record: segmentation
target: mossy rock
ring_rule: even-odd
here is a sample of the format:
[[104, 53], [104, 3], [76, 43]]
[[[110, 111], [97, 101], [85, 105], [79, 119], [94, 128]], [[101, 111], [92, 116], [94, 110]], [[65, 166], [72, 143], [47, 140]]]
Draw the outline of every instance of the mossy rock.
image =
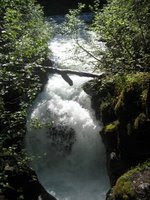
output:
[[[115, 186], [113, 187], [112, 192], [112, 200], [140, 200], [138, 199], [145, 200], [149, 200], [150, 194], [150, 162], [145, 162], [145, 163], [134, 168], [130, 170], [120, 177], [117, 181]], [[142, 193], [142, 197], [141, 195]]]
[[67, 126], [61, 125], [62, 124], [55, 126], [53, 123], [53, 126], [52, 124], [50, 128], [49, 126], [49, 129], [47, 133], [49, 139], [51, 143], [52, 148], [59, 152], [63, 153], [64, 154], [70, 153], [73, 145], [76, 139], [75, 132], [73, 129]]
[[114, 189], [114, 194], [115, 194], [114, 196], [120, 199], [126, 200], [133, 199], [133, 198], [135, 195], [134, 190], [132, 184], [130, 180], [123, 180], [122, 176], [118, 181]]
[[83, 89], [88, 95], [93, 96], [97, 95], [97, 94], [99, 90], [99, 88], [101, 84], [101, 80], [97, 79], [95, 80], [91, 80], [85, 83], [82, 87]]
[[91, 96], [96, 95], [100, 98], [103, 99], [109, 98], [110, 97], [115, 96], [116, 91], [115, 88], [115, 82], [113, 77], [111, 76], [108, 76], [104, 77], [100, 78], [102, 79], [97, 79], [91, 80], [84, 84], [83, 87], [84, 91]]
[[148, 89], [147, 88], [143, 90], [141, 94], [141, 101], [144, 108], [145, 108], [145, 106], [147, 98]]
[[111, 123], [106, 125], [100, 133], [103, 141], [105, 145], [107, 152], [111, 152], [118, 148], [118, 133], [119, 121], [115, 121]]
[[118, 118], [122, 121], [129, 121], [137, 115], [141, 110], [141, 105], [140, 96], [141, 92], [140, 89], [138, 89], [137, 85], [134, 85], [134, 86], [126, 88], [122, 91], [115, 106], [115, 112]]
[[147, 115], [146, 117], [145, 113], [140, 113], [136, 118], [134, 122], [134, 129], [136, 129], [136, 130], [142, 127], [143, 125], [144, 127], [144, 125], [147, 121]]
[[110, 100], [103, 101], [100, 106], [101, 115], [103, 124], [105, 125], [111, 122], [116, 120], [116, 116], [114, 111], [114, 107], [113, 103], [114, 105], [113, 99], [108, 99]]
[[118, 120], [115, 121], [105, 126], [104, 129], [105, 134], [109, 133], [113, 133], [117, 131], [118, 130], [119, 122]]
[[110, 97], [115, 96], [115, 91], [116, 93], [115, 88], [115, 84], [113, 79], [111, 77], [110, 79], [106, 78], [106, 79], [102, 81], [101, 86], [99, 89], [99, 95], [103, 98], [108, 97], [106, 98]]

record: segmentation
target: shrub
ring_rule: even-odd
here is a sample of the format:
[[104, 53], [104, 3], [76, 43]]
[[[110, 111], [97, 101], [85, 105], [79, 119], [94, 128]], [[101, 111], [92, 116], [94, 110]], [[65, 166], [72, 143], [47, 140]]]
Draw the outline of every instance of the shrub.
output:
[[0, 2], [0, 56], [1, 60], [0, 75], [0, 125], [1, 123], [0, 130], [1, 134], [0, 139], [1, 165], [0, 171], [1, 189], [2, 189], [7, 185], [9, 185], [9, 177], [5, 177], [5, 167], [11, 160], [15, 160], [11, 165], [22, 163], [23, 168], [25, 157], [23, 150], [23, 140], [26, 130], [26, 121], [27, 109], [31, 104], [33, 100], [42, 87], [38, 75], [34, 75], [33, 70], [35, 64], [40, 63], [44, 60], [48, 52], [48, 41], [50, 33], [46, 24], [45, 24], [42, 11], [39, 5], [38, 6], [34, 0], [4, 0]]
[[105, 43], [106, 47], [106, 51], [99, 51], [99, 54], [102, 55], [101, 67], [103, 67], [109, 71], [117, 72], [132, 71], [130, 70], [142, 71], [144, 70], [149, 71], [150, 59], [150, 28], [149, 24], [150, 18], [150, 0], [137, 0], [139, 1], [131, 0], [109, 0], [107, 6], [103, 10], [95, 9], [95, 17], [92, 30], [93, 30], [99, 35], [99, 39]]

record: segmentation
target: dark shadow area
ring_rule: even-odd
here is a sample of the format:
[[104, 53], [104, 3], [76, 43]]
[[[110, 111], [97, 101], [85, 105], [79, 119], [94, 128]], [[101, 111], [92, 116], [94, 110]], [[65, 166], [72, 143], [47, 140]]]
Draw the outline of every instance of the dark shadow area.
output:
[[[52, 15], [66, 14], [67, 13], [69, 9], [73, 9], [78, 7], [78, 3], [82, 3], [87, 5], [86, 6], [84, 10], [86, 12], [90, 11], [89, 10], [89, 5], [93, 5], [94, 3], [94, 1], [92, 0], [37, 0], [39, 4], [40, 3], [43, 6], [45, 15], [47, 16]], [[101, 2], [101, 6], [102, 8], [103, 4], [105, 4], [107, 0], [102, 0]]]

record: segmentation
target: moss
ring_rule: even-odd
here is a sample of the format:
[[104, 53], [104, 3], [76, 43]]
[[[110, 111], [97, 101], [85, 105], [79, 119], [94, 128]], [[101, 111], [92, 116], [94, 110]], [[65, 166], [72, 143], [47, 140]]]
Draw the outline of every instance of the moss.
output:
[[4, 108], [4, 102], [2, 98], [0, 96], [0, 114], [3, 114]]
[[107, 133], [111, 133], [117, 131], [119, 125], [119, 121], [117, 120], [109, 124], [104, 127], [104, 132]]
[[128, 180], [124, 180], [124, 178], [120, 178], [117, 183], [115, 187], [114, 188], [114, 192], [113, 194], [115, 198], [121, 198], [123, 200], [127, 200], [135, 196], [134, 190], [132, 186], [132, 184], [130, 180], [126, 181]]
[[138, 72], [134, 74], [128, 74], [126, 77], [126, 81], [128, 84], [129, 85], [135, 84], [135, 83], [141, 86], [143, 85], [144, 87], [145, 83], [147, 83], [150, 79], [150, 74], [148, 73]]
[[122, 110], [120, 109], [123, 109], [124, 105], [124, 92], [123, 90], [118, 98], [118, 100], [116, 104], [114, 109], [116, 113], [118, 113]]
[[110, 98], [111, 99], [105, 100], [107, 101], [102, 101], [101, 106], [100, 104], [100, 109], [102, 117], [102, 121], [104, 125], [105, 125], [111, 122], [116, 120], [116, 116], [114, 110], [114, 100]]
[[137, 85], [133, 85], [131, 86], [123, 89], [123, 90], [120, 95], [119, 94], [118, 100], [116, 104], [114, 109], [117, 116], [120, 120], [129, 122], [132, 119], [141, 111], [141, 100], [140, 102], [141, 87], [140, 89]]
[[[114, 185], [115, 181], [116, 183], [113, 190], [113, 200], [135, 200], [136, 196], [134, 188], [137, 185], [133, 185], [133, 180], [137, 180], [136, 177], [139, 177], [140, 173], [139, 172], [143, 167], [139, 166], [131, 170], [122, 176], [116, 181], [116, 179], [130, 167], [149, 158], [150, 153], [149, 150], [149, 145], [150, 115], [147, 114], [150, 109], [150, 96], [149, 91], [150, 73], [138, 73], [134, 74], [114, 75], [110, 77], [106, 76], [105, 80], [103, 79], [95, 84], [92, 89], [94, 95], [96, 96], [93, 103], [98, 102], [97, 108], [101, 113], [101, 117], [104, 127], [101, 133], [102, 138], [106, 148], [107, 156], [108, 154], [107, 160], [110, 179]], [[117, 161], [113, 160], [110, 162], [109, 158], [110, 152], [117, 152]]]
[[147, 104], [146, 103], [147, 96], [148, 90], [149, 89], [144, 89], [141, 94], [141, 100], [143, 105]]
[[132, 134], [133, 130], [132, 123], [128, 123], [126, 127], [127, 127], [127, 134], [130, 135]]
[[140, 113], [136, 119], [135, 118], [134, 125], [134, 129], [137, 129], [141, 127], [147, 120], [147, 118], [145, 114], [144, 113]]
[[93, 96], [97, 95], [97, 92], [98, 94], [102, 83], [102, 81], [98, 79], [94, 79], [92, 80], [91, 80], [85, 83], [85, 85], [84, 83], [82, 87], [83, 89], [88, 95]]
[[106, 78], [105, 81], [104, 79], [101, 85], [100, 92], [103, 96], [103, 97], [107, 97], [108, 98], [114, 96], [116, 91], [115, 90], [115, 86], [114, 79], [111, 78], [113, 77], [108, 77], [110, 78]]
[[137, 85], [143, 88], [144, 86], [145, 88], [150, 79], [150, 75], [149, 73], [137, 72], [138, 73], [122, 74], [117, 74], [114, 76], [113, 77], [115, 85], [115, 89], [119, 92], [117, 93], [121, 93], [122, 90], [126, 88], [131, 87], [133, 85]]
[[146, 161], [148, 162], [144, 162], [143, 164], [139, 165], [136, 167], [130, 170], [123, 175], [117, 180], [116, 184], [113, 189], [112, 196], [113, 194], [113, 199], [120, 199], [124, 200], [133, 199], [136, 197], [136, 192], [134, 186], [134, 179], [139, 173], [144, 171], [145, 170], [150, 170], [150, 161]]

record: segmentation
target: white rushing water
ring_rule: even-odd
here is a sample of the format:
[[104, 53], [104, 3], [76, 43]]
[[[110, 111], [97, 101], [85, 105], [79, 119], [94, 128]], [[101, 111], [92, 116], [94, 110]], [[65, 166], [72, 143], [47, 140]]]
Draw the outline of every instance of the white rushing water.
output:
[[[47, 83], [43, 92], [38, 96], [29, 116], [27, 125], [28, 133], [26, 137], [26, 147], [28, 151], [33, 157], [32, 165], [38, 175], [39, 180], [49, 193], [50, 193], [60, 200], [104, 200], [109, 186], [106, 169], [105, 156], [105, 151], [99, 133], [101, 129], [99, 122], [95, 118], [94, 113], [91, 107], [91, 101], [89, 96], [82, 90], [82, 85], [91, 78], [72, 76], [69, 77], [73, 80], [73, 86], [69, 86], [67, 82], [59, 75], [54, 75], [49, 77], [48, 83]], [[64, 37], [57, 35], [50, 44], [53, 55], [53, 59], [56, 64], [63, 67], [89, 71], [89, 67], [88, 63], [82, 64], [81, 60], [86, 57], [81, 53], [75, 54], [74, 42], [72, 38]], [[38, 119], [45, 126], [41, 128], [34, 128], [30, 122], [33, 121], [38, 123]], [[71, 57], [75, 55], [82, 59], [78, 61], [77, 57]], [[94, 61], [90, 60], [90, 64]]]

